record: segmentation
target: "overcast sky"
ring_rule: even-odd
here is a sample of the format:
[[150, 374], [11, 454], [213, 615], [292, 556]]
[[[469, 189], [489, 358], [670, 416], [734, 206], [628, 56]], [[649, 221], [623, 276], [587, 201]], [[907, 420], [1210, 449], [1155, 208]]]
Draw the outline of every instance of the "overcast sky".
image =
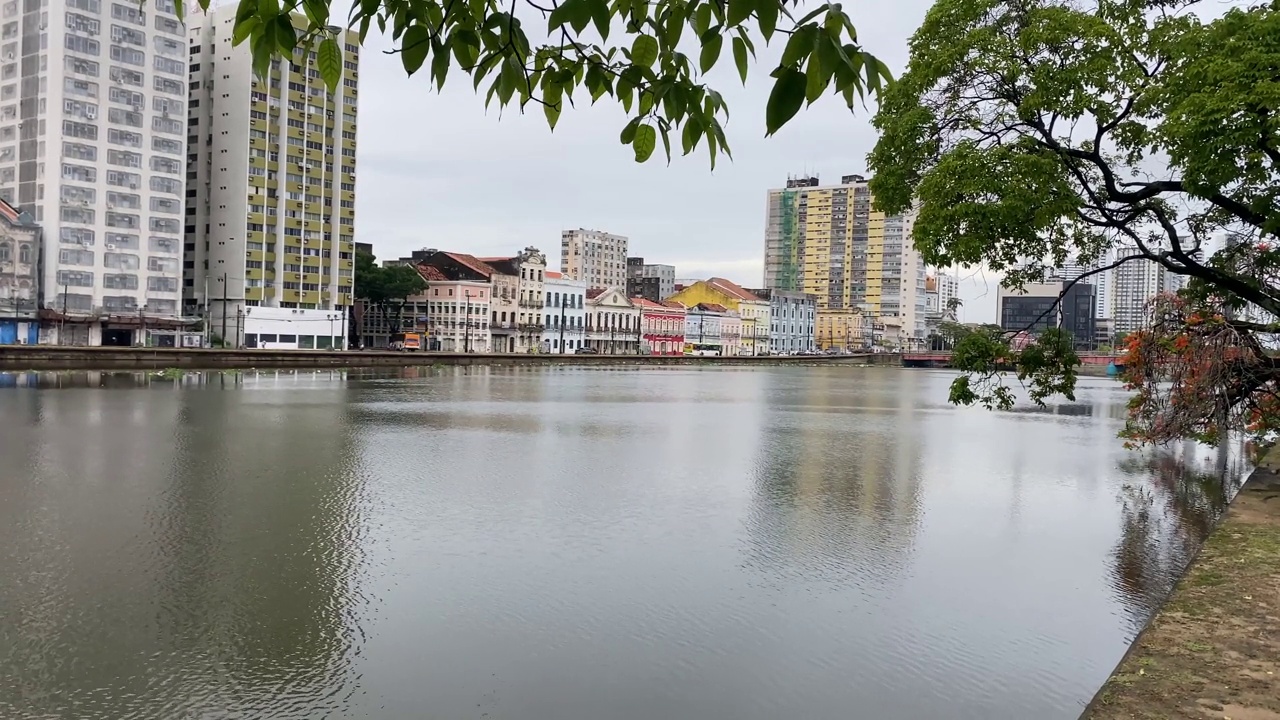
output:
[[[584, 226], [630, 237], [630, 255], [676, 266], [679, 278], [720, 275], [752, 288], [761, 284], [766, 190], [783, 185], [788, 174], [816, 173], [826, 182], [837, 182], [842, 174], [866, 173], [866, 156], [876, 141], [868, 110], [850, 114], [837, 97], [825, 98], [802, 112], [773, 138], [764, 139], [764, 110], [780, 43], [762, 52], [745, 89], [738, 79], [728, 49], [707, 79], [727, 100], [732, 116], [726, 130], [735, 160], [722, 159], [712, 173], [704, 145], [688, 157], [675, 156], [669, 166], [657, 157], [640, 166], [617, 138], [627, 119], [621, 107], [603, 98], [599, 105], [566, 109], [554, 134], [548, 130], [540, 108], [530, 105], [530, 113], [487, 111], [463, 73], [452, 73], [441, 95], [429, 90], [425, 75], [406, 78], [398, 56], [383, 54], [390, 44], [372, 35], [361, 60], [356, 239], [372, 243], [379, 258], [398, 257], [425, 246], [484, 255], [511, 254], [531, 244], [547, 253], [550, 265], [558, 266], [560, 231]], [[895, 3], [845, 3], [865, 44], [898, 74], [906, 63], [906, 40], [919, 24], [929, 4], [924, 0], [903, 0]], [[973, 272], [962, 272], [963, 321], [991, 321], [995, 315], [995, 284]]]

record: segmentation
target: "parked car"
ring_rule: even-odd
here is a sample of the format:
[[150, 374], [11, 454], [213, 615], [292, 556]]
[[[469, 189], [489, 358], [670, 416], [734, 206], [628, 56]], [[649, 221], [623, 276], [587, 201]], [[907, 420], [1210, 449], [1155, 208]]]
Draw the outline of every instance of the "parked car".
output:
[[598, 354], [598, 350], [594, 348], [588, 347], [580, 347], [575, 350], [575, 354]]

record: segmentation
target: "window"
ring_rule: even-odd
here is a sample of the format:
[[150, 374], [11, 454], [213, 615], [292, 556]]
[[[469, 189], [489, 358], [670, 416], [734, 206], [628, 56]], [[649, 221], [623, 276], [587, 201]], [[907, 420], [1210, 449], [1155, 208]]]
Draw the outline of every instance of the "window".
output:
[[154, 212], [177, 215], [182, 213], [183, 206], [180, 200], [170, 198], [152, 197], [150, 200], [150, 209]]
[[185, 47], [183, 43], [175, 39], [161, 36], [157, 36], [153, 38], [153, 47], [157, 53], [164, 56], [186, 58]]
[[107, 154], [107, 164], [124, 167], [140, 168], [142, 165], [142, 154], [123, 150], [108, 149]]
[[95, 82], [73, 78], [64, 78], [64, 94], [68, 95], [85, 97], [96, 99], [98, 92], [98, 84]]
[[113, 24], [110, 29], [110, 36], [113, 43], [133, 45], [140, 47], [145, 47], [145, 32], [122, 26]]
[[85, 33], [92, 36], [96, 36], [100, 33], [101, 25], [100, 21], [77, 13], [67, 12], [65, 16], [66, 29], [69, 31]]
[[140, 220], [138, 215], [130, 213], [125, 213], [108, 211], [106, 214], [106, 224], [110, 227], [133, 229], [140, 229]]
[[156, 71], [180, 76], [186, 73], [186, 64], [181, 60], [156, 55], [153, 60], [153, 67]]
[[92, 229], [63, 227], [59, 232], [59, 240], [64, 243], [77, 244], [83, 246], [91, 246], [95, 244], [95, 233]]
[[111, 252], [109, 251], [104, 253], [104, 266], [108, 268], [130, 270], [137, 270], [140, 266], [140, 259], [138, 255], [129, 253]]
[[109, 273], [103, 275], [103, 284], [105, 289], [120, 290], [134, 290], [138, 289], [138, 279], [136, 275], [126, 274], [115, 274]]
[[62, 175], [63, 179], [91, 183], [96, 181], [96, 175], [97, 171], [94, 167], [80, 165], [69, 163], [62, 163]]
[[92, 188], [86, 188], [69, 185], [63, 185], [61, 189], [61, 198], [63, 202], [78, 203], [85, 205], [90, 205], [96, 202], [96, 190]]
[[100, 45], [98, 41], [81, 36], [71, 35], [66, 35], [64, 38], [65, 48], [68, 50], [94, 56], [100, 55]]
[[152, 252], [176, 255], [179, 251], [179, 245], [178, 240], [169, 238], [157, 237], [149, 237], [149, 250]]
[[181, 174], [182, 170], [182, 161], [166, 157], [152, 156], [150, 166], [153, 171], [177, 175]]
[[57, 272], [56, 279], [57, 285], [61, 286], [78, 287], [92, 287], [94, 283], [94, 272], [63, 270]]
[[140, 110], [144, 105], [145, 99], [142, 93], [130, 90], [120, 87], [109, 87], [108, 99], [113, 102], [134, 107]]
[[109, 56], [111, 60], [141, 67], [145, 65], [145, 52], [136, 48], [132, 48], [115, 45], [111, 45], [109, 52]]
[[129, 6], [116, 3], [112, 5], [111, 12], [111, 18], [124, 21], [135, 25], [144, 26], [144, 17], [138, 6]]
[[181, 35], [184, 34], [184, 30], [179, 22], [175, 19], [157, 15], [154, 22], [154, 28], [164, 32]]
[[64, 59], [64, 67], [67, 71], [84, 75], [95, 77], [99, 76], [100, 66], [98, 62], [72, 56], [66, 56]]
[[138, 148], [142, 147], [142, 134], [114, 128], [108, 128], [108, 143], [118, 145]]
[[168, 118], [161, 116], [153, 116], [152, 121], [152, 131], [161, 132], [180, 136], [184, 134], [184, 127], [180, 119]]
[[91, 124], [71, 121], [63, 121], [63, 134], [68, 137], [92, 140], [98, 139], [98, 130], [96, 126]]
[[137, 194], [109, 191], [106, 196], [109, 209], [141, 209], [141, 197]]
[[[182, 141], [158, 137], [152, 137], [152, 148], [154, 151], [179, 155], [183, 153], [184, 147]], [[180, 170], [176, 170], [175, 172], [180, 172]]]
[[119, 67], [113, 66], [109, 70], [109, 76], [112, 81], [136, 87], [144, 87], [144, 75], [140, 72]]
[[96, 14], [100, 14], [101, 8], [99, 0], [67, 0], [68, 7], [82, 10]]
[[178, 116], [186, 111], [182, 100], [165, 97], [153, 97], [153, 110], [164, 113], [170, 113]]
[[174, 277], [149, 277], [147, 283], [147, 291], [173, 292], [177, 292], [178, 288], [178, 279]]
[[183, 95], [184, 92], [181, 81], [160, 77], [155, 77], [153, 82], [154, 89], [163, 93], [175, 95]]
[[59, 265], [65, 265], [87, 267], [92, 267], [94, 264], [94, 252], [89, 250], [77, 249], [61, 249], [59, 252]]
[[176, 179], [161, 177], [152, 177], [150, 180], [150, 188], [154, 191], [174, 195], [180, 195], [182, 188], [181, 181]]
[[149, 229], [153, 232], [160, 232], [176, 234], [180, 233], [180, 222], [178, 219], [160, 218], [153, 217], [149, 219]]
[[64, 142], [62, 148], [63, 157], [92, 161], [97, 161], [97, 148], [93, 146], [78, 143]]
[[114, 233], [110, 232], [105, 235], [104, 241], [106, 245], [114, 246], [108, 249], [119, 250], [135, 250], [139, 249], [139, 236], [135, 234], [125, 233]]
[[143, 127], [143, 116], [141, 113], [129, 111], [122, 108], [109, 108], [108, 117], [110, 123], [124, 125], [139, 128]]

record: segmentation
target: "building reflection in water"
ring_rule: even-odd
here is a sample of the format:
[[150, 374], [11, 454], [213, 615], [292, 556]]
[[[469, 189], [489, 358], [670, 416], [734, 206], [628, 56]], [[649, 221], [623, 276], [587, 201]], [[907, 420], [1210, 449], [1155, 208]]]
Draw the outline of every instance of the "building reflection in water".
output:
[[[253, 715], [310, 716], [343, 707], [334, 690], [349, 687], [353, 605], [358, 604], [359, 496], [342, 384], [332, 382], [332, 374], [287, 371], [240, 377], [220, 373], [189, 377], [184, 383], [206, 386], [168, 393], [159, 382], [143, 393], [91, 388], [0, 394], [0, 415], [6, 420], [0, 443], [0, 571], [0, 608], [10, 629], [0, 650], [0, 717], [130, 718]], [[217, 385], [249, 383], [257, 392], [223, 392]]]

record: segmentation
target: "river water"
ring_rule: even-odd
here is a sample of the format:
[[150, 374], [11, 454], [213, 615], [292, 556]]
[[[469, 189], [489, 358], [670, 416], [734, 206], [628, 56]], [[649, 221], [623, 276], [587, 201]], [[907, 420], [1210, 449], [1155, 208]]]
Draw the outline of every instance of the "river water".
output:
[[1077, 401], [1005, 414], [949, 407], [944, 371], [833, 367], [747, 369], [425, 368], [390, 371], [215, 373], [183, 377], [86, 374], [0, 375], [0, 718], [441, 718], [739, 720], [790, 718], [1073, 718], [1100, 685], [1212, 524], [1243, 464], [1191, 445], [1151, 455], [1126, 452], [1116, 438], [1126, 397], [1114, 381], [1082, 379]]

